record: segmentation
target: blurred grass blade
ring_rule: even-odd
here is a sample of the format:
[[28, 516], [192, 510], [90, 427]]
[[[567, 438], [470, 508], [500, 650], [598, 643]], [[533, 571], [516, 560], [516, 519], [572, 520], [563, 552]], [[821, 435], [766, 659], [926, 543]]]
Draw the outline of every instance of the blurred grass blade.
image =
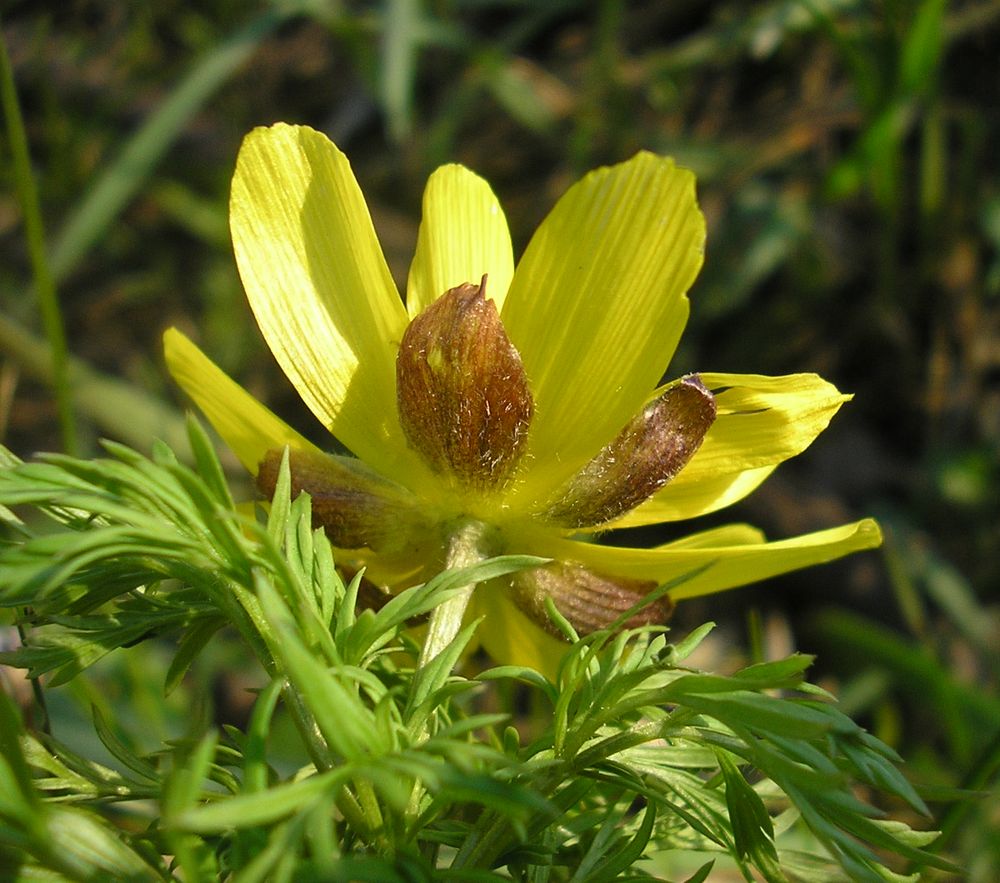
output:
[[65, 450], [71, 454], [77, 453], [77, 437], [68, 378], [66, 335], [55, 285], [54, 272], [47, 259], [44, 228], [36, 185], [32, 171], [27, 139], [5, 40], [0, 31], [0, 91], [18, 196], [23, 210], [25, 231], [34, 280], [34, 286], [48, 343], [51, 379], [55, 394], [62, 441]]
[[419, 0], [388, 0], [383, 19], [383, 37], [381, 95], [390, 135], [394, 142], [399, 143], [410, 134], [411, 126], [413, 87], [416, 58], [416, 46], [420, 13]]
[[273, 10], [256, 17], [204, 56], [159, 109], [126, 144], [118, 158], [110, 164], [95, 182], [61, 230], [51, 254], [51, 270], [56, 280], [63, 278], [89, 250], [149, 176], [153, 168], [174, 142], [189, 120], [251, 54], [265, 37], [294, 12]]
[[945, 41], [944, 15], [948, 0], [924, 0], [915, 14], [904, 41], [899, 62], [899, 88], [901, 93], [912, 95], [925, 95], [935, 84]]
[[539, 66], [533, 66], [528, 60], [505, 56], [500, 53], [487, 52], [483, 55], [481, 64], [485, 87], [508, 114], [532, 132], [541, 135], [553, 133], [558, 118], [567, 116], [574, 105], [576, 100], [572, 93], [554, 77], [548, 74]]
[[[107, 376], [87, 366], [83, 361], [70, 358], [67, 365], [69, 389], [80, 410], [96, 423], [102, 432], [139, 449], [147, 449], [152, 438], [158, 438], [165, 442], [186, 460], [189, 449], [185, 420], [174, 408], [124, 382]], [[29, 376], [47, 383], [53, 383], [53, 367], [49, 346], [6, 316], [0, 315], [0, 351], [13, 360]]]
[[990, 693], [958, 681], [927, 647], [912, 644], [889, 630], [859, 616], [841, 611], [830, 609], [816, 616], [813, 622], [817, 634], [825, 641], [869, 665], [876, 665], [890, 672], [897, 689], [910, 695], [932, 714], [948, 741], [953, 758], [968, 761], [975, 741], [984, 734], [996, 732], [996, 721], [1000, 719], [1000, 702]]

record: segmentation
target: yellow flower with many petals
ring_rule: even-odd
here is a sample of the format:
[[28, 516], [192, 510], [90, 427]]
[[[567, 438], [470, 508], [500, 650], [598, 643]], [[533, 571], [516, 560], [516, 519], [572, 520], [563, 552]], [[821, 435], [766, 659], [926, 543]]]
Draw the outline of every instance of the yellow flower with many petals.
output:
[[[848, 397], [814, 374], [773, 377], [702, 372], [655, 389], [689, 315], [686, 293], [702, 264], [705, 231], [691, 173], [650, 152], [588, 174], [562, 197], [532, 238], [516, 269], [506, 219], [488, 184], [461, 165], [444, 165], [430, 177], [404, 305], [390, 275], [360, 190], [345, 156], [324, 136], [308, 128], [278, 125], [250, 133], [240, 151], [231, 195], [231, 228], [238, 266], [253, 312], [276, 359], [314, 414], [355, 457], [325, 454], [234, 383], [176, 329], [164, 336], [169, 369], [268, 494], [273, 491], [282, 452], [288, 447], [293, 489], [312, 494], [314, 518], [336, 545], [385, 583], [414, 583], [448, 566], [495, 554], [531, 554], [552, 562], [467, 591], [468, 615], [482, 616], [479, 639], [498, 661], [544, 666], [562, 646], [546, 610], [549, 600], [581, 634], [606, 626], [662, 585], [677, 585], [630, 621], [636, 623], [665, 618], [675, 600], [716, 592], [879, 545], [881, 532], [871, 519], [773, 543], [743, 523], [715, 528], [651, 549], [602, 546], [586, 539], [597, 532], [695, 517], [724, 507], [752, 492], [780, 462], [805, 450]], [[454, 622], [434, 639], [436, 650], [455, 629]]]

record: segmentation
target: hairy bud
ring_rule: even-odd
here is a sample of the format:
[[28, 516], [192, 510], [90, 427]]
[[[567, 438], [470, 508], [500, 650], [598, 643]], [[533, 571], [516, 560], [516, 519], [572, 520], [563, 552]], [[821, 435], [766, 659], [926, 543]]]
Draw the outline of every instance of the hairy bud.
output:
[[565, 485], [544, 513], [545, 517], [565, 527], [580, 528], [599, 526], [634, 508], [677, 475], [699, 448], [716, 415], [716, 404], [713, 396], [696, 375], [689, 375], [670, 387], [640, 412], [620, 433]]
[[[289, 465], [292, 499], [304, 491], [311, 496], [313, 524], [322, 526], [333, 545], [347, 549], [370, 548], [377, 552], [398, 550], [399, 543], [420, 520], [419, 511], [409, 491], [384, 478], [354, 458], [324, 454], [316, 451], [289, 450]], [[270, 499], [274, 494], [282, 458], [282, 451], [270, 450], [260, 463], [256, 480], [259, 490]]]
[[[546, 610], [545, 599], [551, 598], [556, 607], [581, 636], [609, 626], [630, 609], [641, 602], [658, 584], [654, 581], [645, 581], [602, 575], [576, 564], [555, 562], [544, 566], [519, 572], [512, 579], [513, 590], [521, 608], [546, 630], [559, 635]], [[667, 621], [673, 609], [673, 601], [664, 596], [651, 602], [629, 618], [622, 626], [628, 628]]]
[[403, 337], [397, 360], [397, 402], [401, 424], [408, 441], [437, 473], [453, 478], [458, 485], [484, 491], [505, 486], [521, 458], [534, 405], [519, 353], [508, 338], [494, 303], [485, 299], [485, 276], [481, 285], [465, 284], [449, 290], [411, 322]]

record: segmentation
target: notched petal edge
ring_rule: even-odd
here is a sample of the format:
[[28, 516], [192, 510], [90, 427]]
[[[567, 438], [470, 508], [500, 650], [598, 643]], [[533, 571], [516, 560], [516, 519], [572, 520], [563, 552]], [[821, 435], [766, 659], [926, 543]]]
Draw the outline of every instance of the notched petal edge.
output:
[[644, 409], [601, 451], [562, 488], [551, 505], [542, 513], [545, 518], [565, 527], [578, 528], [595, 527], [615, 519], [643, 502], [677, 475], [695, 454], [716, 417], [716, 401], [697, 375], [688, 375], [667, 389]]
[[401, 425], [409, 443], [437, 473], [453, 478], [458, 485], [483, 490], [503, 488], [521, 460], [534, 405], [520, 355], [508, 338], [494, 303], [485, 298], [486, 276], [480, 285], [468, 283], [450, 289], [411, 322], [403, 337], [397, 359], [397, 403]]

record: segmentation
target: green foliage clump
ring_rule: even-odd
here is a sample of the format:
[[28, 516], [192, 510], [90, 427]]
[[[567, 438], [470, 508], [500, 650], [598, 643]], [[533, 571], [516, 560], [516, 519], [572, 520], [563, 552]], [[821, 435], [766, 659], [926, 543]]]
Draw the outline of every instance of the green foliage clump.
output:
[[[120, 738], [121, 724], [95, 712], [92, 727], [112, 760], [104, 765], [46, 730], [25, 728], [9, 698], [0, 699], [0, 869], [5, 879], [90, 880], [462, 880], [583, 881], [660, 878], [674, 868], [695, 869], [691, 881], [706, 879], [716, 861], [733, 864], [747, 880], [911, 880], [884, 867], [891, 855], [919, 866], [950, 867], [923, 849], [936, 837], [887, 819], [856, 795], [860, 789], [882, 792], [926, 814], [922, 800], [895, 766], [899, 757], [838, 710], [830, 695], [803, 680], [811, 658], [801, 655], [750, 666], [729, 677], [703, 673], [682, 664], [712, 626], [670, 644], [662, 628], [597, 633], [571, 645], [554, 682], [529, 669], [506, 666], [467, 676], [453, 673], [468, 653], [477, 625], [471, 622], [441, 654], [418, 668], [415, 622], [464, 587], [538, 564], [537, 559], [509, 555], [445, 573], [396, 595], [377, 610], [357, 606], [362, 574], [342, 580], [325, 536], [312, 529], [308, 496], [291, 501], [286, 463], [270, 510], [255, 517], [234, 504], [214, 452], [198, 425], [189, 425], [196, 466], [185, 466], [163, 445], [148, 459], [121, 445], [107, 444], [111, 458], [89, 461], [56, 454], [25, 464], [5, 452], [0, 471], [0, 506], [45, 516], [48, 525], [31, 528], [8, 508], [0, 508], [9, 535], [0, 552], [0, 603], [14, 610], [26, 641], [0, 661], [27, 669], [42, 696], [78, 678], [109, 653], [133, 654], [149, 642], [174, 641], [163, 692], [179, 689], [216, 633], [235, 634], [242, 653], [260, 663], [261, 683], [245, 726], [217, 726], [196, 716], [183, 738], [165, 740], [152, 751], [137, 751]], [[279, 751], [272, 731], [281, 717], [295, 723], [294, 749]], [[515, 697], [541, 711], [525, 720], [513, 715]]]

